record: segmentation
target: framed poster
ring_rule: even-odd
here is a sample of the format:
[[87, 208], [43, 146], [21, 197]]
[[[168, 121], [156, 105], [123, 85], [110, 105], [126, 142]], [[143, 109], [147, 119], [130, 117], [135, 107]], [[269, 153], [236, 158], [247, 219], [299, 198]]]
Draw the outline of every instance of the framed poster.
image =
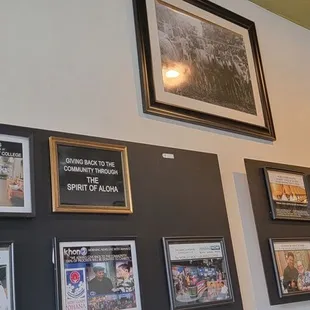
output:
[[264, 172], [265, 176], [268, 193], [271, 209], [272, 218], [275, 219], [300, 220], [310, 221], [310, 210], [306, 178], [304, 174], [297, 172], [277, 169], [269, 168], [264, 168]]
[[288, 296], [304, 294], [309, 294], [310, 299], [310, 237], [308, 238], [288, 238], [270, 239], [269, 241], [272, 254], [275, 273], [278, 290], [280, 298]]
[[62, 310], [73, 309], [87, 310], [104, 309], [121, 309], [141, 310], [139, 281], [135, 239], [126, 237], [118, 240], [78, 241], [62, 241], [54, 238], [54, 248], [56, 268], [58, 303], [58, 309]]
[[16, 310], [15, 301], [15, 296], [14, 273], [14, 266], [13, 243], [9, 242], [0, 242], [0, 308], [6, 310]]
[[130, 181], [126, 146], [105, 144], [95, 142], [78, 140], [54, 137], [50, 137], [50, 154], [52, 186], [53, 208], [53, 212], [73, 212], [96, 213], [133, 213], [132, 209]]
[[234, 132], [269, 140], [275, 140], [275, 134], [259, 49], [258, 41], [254, 22], [225, 9], [209, 1], [191, 0], [133, 0], [136, 24], [144, 112], [151, 114]]
[[204, 308], [222, 304], [233, 303], [234, 299], [224, 240], [222, 237], [168, 237], [163, 239], [164, 248], [171, 309], [185, 309]]
[[32, 138], [23, 136], [5, 135], [0, 134], [0, 216], [6, 216], [33, 217], [35, 214], [34, 206], [32, 196], [33, 198], [33, 173], [31, 153]]

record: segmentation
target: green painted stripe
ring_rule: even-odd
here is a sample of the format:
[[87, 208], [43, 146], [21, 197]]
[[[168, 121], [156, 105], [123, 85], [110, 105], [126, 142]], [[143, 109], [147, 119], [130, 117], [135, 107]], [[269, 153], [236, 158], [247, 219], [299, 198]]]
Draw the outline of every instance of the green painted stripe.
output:
[[249, 0], [252, 2], [270, 11], [291, 21], [297, 24], [306, 28], [310, 29], [310, 0]]

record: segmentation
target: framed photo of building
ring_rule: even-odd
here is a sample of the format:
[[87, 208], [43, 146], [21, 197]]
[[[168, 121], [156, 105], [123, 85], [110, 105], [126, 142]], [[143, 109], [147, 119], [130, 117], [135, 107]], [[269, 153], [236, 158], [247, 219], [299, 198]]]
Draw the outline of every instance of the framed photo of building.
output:
[[130, 180], [127, 153], [127, 147], [120, 145], [114, 145], [89, 141], [71, 139], [55, 137], [49, 137], [52, 187], [53, 209], [54, 212], [72, 212], [95, 213], [133, 213], [132, 206]]
[[277, 285], [280, 298], [295, 295], [306, 294], [310, 294], [310, 237], [308, 238], [285, 238], [271, 239], [269, 240], [273, 261]]
[[13, 243], [9, 242], [0, 242], [0, 305], [2, 309], [7, 310], [16, 310], [15, 300], [15, 296], [14, 273], [14, 264]]
[[310, 221], [310, 209], [308, 196], [307, 181], [304, 174], [299, 172], [278, 169], [270, 168], [265, 168], [264, 171], [268, 193], [271, 210], [272, 218], [276, 219], [297, 220]]
[[191, 309], [211, 307], [217, 305], [226, 304], [234, 302], [234, 298], [227, 259], [224, 241], [223, 237], [168, 237], [163, 239], [167, 276], [170, 298], [170, 303], [171, 309]]
[[174, 119], [269, 140], [275, 140], [275, 135], [256, 31], [254, 22], [225, 9], [209, 1], [191, 0], [133, 0], [136, 24], [144, 112], [150, 114]]
[[22, 217], [31, 217], [35, 216], [35, 210], [33, 200], [33, 179], [32, 146], [32, 137], [26, 136], [20, 136], [0, 134], [0, 216], [8, 216], [13, 217], [17, 216]]
[[74, 309], [121, 309], [141, 310], [140, 292], [135, 239], [130, 237], [121, 239], [82, 241], [62, 241], [54, 238], [54, 262], [56, 266], [58, 310]]

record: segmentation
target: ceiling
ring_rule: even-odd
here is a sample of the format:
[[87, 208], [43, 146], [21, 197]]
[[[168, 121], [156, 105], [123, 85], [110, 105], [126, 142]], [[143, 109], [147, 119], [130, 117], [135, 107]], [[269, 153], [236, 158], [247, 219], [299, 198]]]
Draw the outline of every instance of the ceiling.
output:
[[293, 22], [306, 28], [310, 29], [310, 0], [249, 0], [252, 2], [268, 10], [289, 20]]

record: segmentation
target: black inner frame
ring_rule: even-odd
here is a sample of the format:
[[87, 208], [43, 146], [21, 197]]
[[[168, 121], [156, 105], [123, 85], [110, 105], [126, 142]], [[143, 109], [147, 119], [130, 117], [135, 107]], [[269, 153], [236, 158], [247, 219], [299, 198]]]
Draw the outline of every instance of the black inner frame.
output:
[[274, 243], [281, 242], [308, 241], [310, 242], [310, 237], [308, 238], [274, 238], [276, 239], [270, 238], [269, 241], [270, 247], [272, 255], [273, 260], [274, 270], [276, 277], [277, 285], [280, 298], [284, 298], [296, 295], [310, 295], [310, 291], [300, 291], [293, 293], [291, 293], [283, 294], [280, 283], [279, 279], [280, 277], [278, 270], [278, 266], [277, 266], [275, 254]]
[[34, 175], [35, 175], [34, 163], [35, 159], [34, 152], [34, 147], [33, 140], [34, 138], [32, 133], [26, 130], [22, 130], [16, 127], [12, 127], [12, 130], [7, 127], [2, 127], [1, 134], [10, 136], [15, 137], [19, 137], [28, 138], [29, 144], [29, 158], [30, 176], [29, 181], [30, 179], [30, 194], [31, 212], [0, 212], [0, 217], [26, 217], [31, 218], [35, 217], [36, 212], [35, 211], [35, 201], [34, 197], [35, 193]]
[[[101, 242], [108, 241], [133, 241], [135, 244], [136, 253], [137, 251], [137, 247], [136, 236], [125, 236], [123, 237], [108, 237], [110, 238], [104, 237], [100, 238], [98, 237], [89, 239], [84, 237], [80, 238], [63, 238], [65, 239], [55, 237], [53, 240], [53, 255], [55, 275], [55, 283], [56, 305], [58, 310], [62, 310], [64, 305], [62, 303], [62, 284], [63, 279], [61, 277], [60, 254], [61, 256], [60, 249], [60, 243], [67, 242], [77, 242], [84, 243], [82, 242], [103, 241]], [[137, 265], [136, 267], [138, 272], [138, 279], [139, 277], [139, 268], [138, 257], [136, 254], [137, 260]], [[140, 297], [141, 300], [141, 285], [139, 285]], [[142, 305], [142, 299], [141, 302]], [[139, 281], [140, 283], [140, 278]]]
[[[303, 181], [305, 186], [305, 189], [308, 200], [307, 208], [309, 208], [309, 192], [308, 188], [307, 179], [304, 173], [303, 173], [296, 171], [282, 169], [278, 169], [266, 167], [264, 168], [263, 168], [265, 176], [266, 184], [267, 189], [269, 198], [271, 213], [273, 219], [289, 220], [300, 221], [310, 221], [310, 214], [308, 218], [301, 218], [291, 217], [293, 218], [286, 217], [288, 218], [282, 217], [277, 217], [275, 207], [276, 201], [273, 200], [270, 186], [270, 182], [269, 178], [268, 171], [273, 171], [291, 174], [299, 175], [303, 177]], [[305, 206], [305, 204], [296, 202], [294, 202], [296, 205]]]
[[[215, 306], [216, 305], [228, 304], [234, 302], [234, 295], [232, 285], [230, 272], [226, 253], [225, 242], [223, 237], [217, 237], [189, 236], [187, 237], [163, 237], [163, 245], [164, 249], [165, 259], [167, 278], [169, 290], [170, 303], [171, 309], [197, 309]], [[169, 244], [176, 244], [199, 243], [211, 243], [214, 242], [218, 242], [220, 243], [226, 270], [227, 272], [227, 283], [229, 287], [231, 298], [224, 301], [223, 300], [203, 303], [200, 305], [192, 305], [176, 306], [175, 299], [176, 301], [175, 291], [174, 293], [171, 266], [172, 268], [169, 248]]]

